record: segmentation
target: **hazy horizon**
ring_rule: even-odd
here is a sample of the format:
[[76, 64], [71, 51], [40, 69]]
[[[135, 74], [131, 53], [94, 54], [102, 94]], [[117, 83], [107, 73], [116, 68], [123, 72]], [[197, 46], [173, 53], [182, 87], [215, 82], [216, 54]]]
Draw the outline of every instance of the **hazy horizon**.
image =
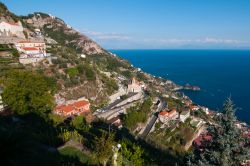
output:
[[2, 0], [7, 6], [9, 10], [19, 15], [26, 15], [35, 12], [45, 12], [56, 16], [62, 19], [68, 24], [91, 38], [106, 49], [250, 49], [250, 1], [241, 0], [235, 1], [222, 0], [218, 1], [214, 1], [206, 0], [202, 1], [194, 0], [189, 1], [179, 0], [175, 1], [161, 0], [156, 2], [147, 0], [141, 1], [135, 1], [131, 0], [123, 1], [117, 1], [113, 0], [105, 1], [98, 0], [86, 1], [75, 0], [72, 4], [72, 1], [66, 1], [62, 2], [58, 0], [53, 1], [43, 0], [38, 0], [34, 1], [28, 0]]

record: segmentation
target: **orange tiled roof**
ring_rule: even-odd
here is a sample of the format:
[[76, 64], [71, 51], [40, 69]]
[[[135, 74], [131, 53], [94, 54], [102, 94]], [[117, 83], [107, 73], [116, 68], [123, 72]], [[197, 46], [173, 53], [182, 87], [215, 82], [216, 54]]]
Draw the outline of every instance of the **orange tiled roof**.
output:
[[56, 111], [62, 111], [64, 113], [72, 112], [74, 109], [72, 105], [61, 105], [56, 107]]
[[78, 101], [72, 104], [74, 105], [74, 106], [78, 108], [82, 107], [88, 104], [89, 104], [89, 102], [85, 100], [80, 100], [82, 101]]
[[74, 111], [74, 109], [72, 105], [69, 105], [65, 106], [62, 108], [63, 112], [68, 113]]
[[163, 111], [159, 113], [159, 115], [164, 116], [168, 116], [169, 112], [165, 111]]
[[176, 109], [172, 109], [169, 113], [169, 115], [175, 114], [177, 112]]
[[37, 51], [38, 49], [34, 47], [25, 47], [21, 49], [24, 49], [22, 50], [29, 51]]

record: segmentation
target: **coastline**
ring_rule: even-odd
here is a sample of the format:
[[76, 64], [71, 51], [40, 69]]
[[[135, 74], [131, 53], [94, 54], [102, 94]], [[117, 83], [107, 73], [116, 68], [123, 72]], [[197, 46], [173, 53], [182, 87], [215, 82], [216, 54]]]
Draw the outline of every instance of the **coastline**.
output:
[[199, 103], [207, 106], [213, 110], [221, 110], [223, 103], [227, 97], [231, 96], [236, 106], [241, 109], [236, 112], [237, 118], [250, 124], [250, 106], [248, 103], [250, 96], [249, 92], [250, 90], [249, 84], [250, 80], [250, 51], [240, 51], [218, 50], [220, 51], [213, 50], [209, 51], [199, 50], [190, 50], [186, 51], [182, 50], [150, 50], [152, 51], [144, 50], [115, 50], [114, 53], [131, 62], [135, 66], [142, 69], [142, 70], [155, 76], [165, 78], [169, 80], [173, 80], [177, 85], [184, 85], [188, 82], [192, 85], [197, 85], [202, 88], [198, 93], [191, 91], [184, 91], [195, 103]]

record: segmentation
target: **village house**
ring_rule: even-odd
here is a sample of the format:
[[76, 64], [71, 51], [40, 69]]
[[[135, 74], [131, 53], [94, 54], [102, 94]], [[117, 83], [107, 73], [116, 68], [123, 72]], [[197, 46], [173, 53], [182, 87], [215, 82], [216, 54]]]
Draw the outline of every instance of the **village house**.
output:
[[41, 30], [40, 29], [36, 29], [34, 30], [36, 35], [38, 36], [42, 36]]
[[27, 55], [35, 55], [40, 53], [39, 49], [38, 49], [34, 47], [24, 47], [23, 49], [22, 47], [22, 52], [26, 54]]
[[23, 30], [24, 30], [22, 25], [20, 21], [17, 23], [13, 23], [5, 21], [1, 21], [3, 22], [0, 22], [0, 36], [3, 37], [19, 37], [24, 38]]
[[208, 108], [206, 107], [201, 107], [202, 110], [208, 115], [209, 115], [209, 111], [210, 112]]
[[122, 126], [122, 125], [121, 121], [119, 117], [114, 117], [110, 119], [107, 121], [108, 124], [113, 125], [119, 128], [123, 127]]
[[80, 100], [73, 102], [69, 104], [60, 105], [55, 108], [54, 113], [62, 116], [71, 116], [75, 115], [88, 114], [90, 111], [90, 105], [89, 101], [85, 100]]
[[190, 109], [193, 111], [197, 111], [201, 108], [198, 106], [194, 105], [190, 105]]
[[140, 92], [145, 88], [145, 84], [144, 83], [139, 81], [135, 78], [133, 77], [130, 84], [128, 84], [127, 91], [127, 93], [131, 92], [136, 93]]
[[39, 54], [41, 56], [45, 57], [46, 55], [46, 44], [42, 41], [19, 41], [16, 45], [17, 50], [20, 52], [22, 52], [26, 54], [31, 55]]
[[184, 123], [186, 120], [186, 119], [190, 117], [190, 110], [188, 109], [184, 109], [180, 114], [180, 121]]
[[176, 109], [172, 109], [171, 111], [165, 110], [159, 113], [158, 117], [159, 117], [160, 122], [165, 123], [169, 121], [170, 120], [174, 120], [178, 118], [178, 111], [177, 113]]

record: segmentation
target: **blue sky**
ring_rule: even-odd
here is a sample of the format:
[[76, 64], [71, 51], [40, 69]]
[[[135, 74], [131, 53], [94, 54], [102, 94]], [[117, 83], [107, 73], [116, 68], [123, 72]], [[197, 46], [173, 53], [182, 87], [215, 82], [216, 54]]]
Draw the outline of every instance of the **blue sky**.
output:
[[2, 0], [8, 7], [11, 11], [19, 15], [24, 15], [38, 11], [49, 13], [63, 19], [67, 23], [90, 37], [107, 49], [161, 49], [190, 48], [205, 49], [209, 48], [250, 49], [250, 0]]

